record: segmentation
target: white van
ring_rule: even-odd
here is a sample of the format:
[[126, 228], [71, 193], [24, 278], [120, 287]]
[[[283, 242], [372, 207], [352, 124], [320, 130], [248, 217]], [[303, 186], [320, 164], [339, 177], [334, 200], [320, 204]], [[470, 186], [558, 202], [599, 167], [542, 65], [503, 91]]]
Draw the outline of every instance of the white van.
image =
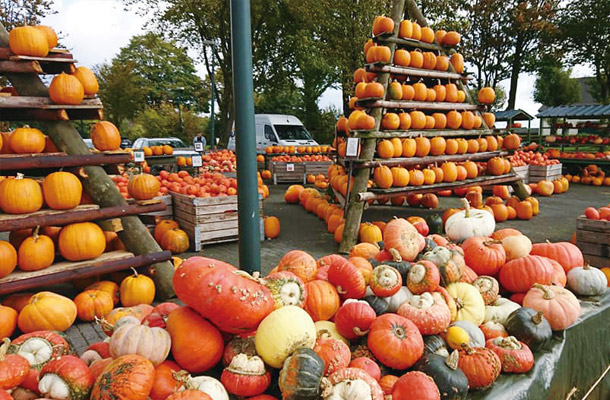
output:
[[[312, 137], [297, 117], [290, 115], [268, 114], [256, 114], [255, 119], [256, 143], [257, 153], [263, 153], [266, 147], [275, 145], [284, 146], [318, 146], [318, 144]], [[235, 125], [234, 123], [228, 145], [228, 149], [235, 150]]]

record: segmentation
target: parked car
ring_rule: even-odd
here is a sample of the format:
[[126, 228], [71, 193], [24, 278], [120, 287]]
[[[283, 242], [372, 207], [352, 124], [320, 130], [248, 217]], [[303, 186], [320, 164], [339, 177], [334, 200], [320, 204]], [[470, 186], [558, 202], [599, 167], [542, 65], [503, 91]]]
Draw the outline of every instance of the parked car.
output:
[[[306, 129], [301, 121], [296, 117], [291, 115], [269, 114], [256, 114], [255, 119], [256, 145], [257, 153], [264, 153], [266, 147], [275, 145], [284, 146], [317, 146], [318, 144]], [[235, 125], [229, 138], [228, 149], [235, 150]]]
[[145, 147], [160, 146], [168, 145], [174, 148], [174, 155], [179, 156], [191, 157], [200, 154], [195, 151], [193, 147], [187, 146], [181, 139], [174, 137], [167, 138], [138, 138], [133, 142], [132, 149], [139, 150]]
[[121, 141], [121, 148], [131, 148], [133, 144], [133, 143], [130, 139], [126, 138], [122, 138]]
[[91, 139], [83, 139], [83, 140], [89, 149], [93, 149], [94, 147], [93, 143]]

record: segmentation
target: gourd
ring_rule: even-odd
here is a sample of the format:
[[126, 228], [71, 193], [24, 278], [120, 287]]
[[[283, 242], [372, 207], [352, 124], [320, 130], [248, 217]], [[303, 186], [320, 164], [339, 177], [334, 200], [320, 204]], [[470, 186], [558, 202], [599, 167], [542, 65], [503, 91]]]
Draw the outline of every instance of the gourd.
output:
[[508, 337], [508, 333], [503, 325], [497, 322], [492, 321], [488, 321], [481, 325], [479, 328], [483, 333], [486, 340], [492, 339], [498, 337]]
[[335, 372], [328, 377], [330, 385], [321, 396], [325, 400], [384, 400], [383, 392], [378, 382], [363, 370], [356, 368], [345, 368]]
[[472, 322], [477, 326], [484, 322], [485, 314], [485, 304], [477, 288], [467, 283], [457, 282], [447, 286], [447, 290], [455, 300], [457, 308], [457, 320], [464, 320]]
[[478, 289], [486, 305], [490, 305], [491, 304], [498, 299], [499, 293], [499, 284], [496, 279], [490, 276], [479, 276], [472, 284]]
[[43, 206], [43, 194], [40, 185], [35, 181], [28, 178], [24, 178], [23, 174], [18, 173], [16, 178], [8, 178], [3, 180], [0, 184], [0, 196], [2, 209], [5, 213], [12, 214], [24, 214], [38, 211]]
[[441, 399], [448, 400], [457, 400], [466, 398], [468, 390], [468, 380], [464, 373], [458, 368], [459, 354], [457, 350], [455, 350], [447, 357], [436, 354], [426, 354], [415, 364], [414, 368], [419, 371], [423, 372], [432, 377], [440, 392]]
[[409, 300], [413, 295], [406, 286], [402, 286], [397, 293], [390, 297], [385, 298], [388, 302], [388, 307], [387, 311], [393, 313], [397, 312], [398, 308], [405, 302]]
[[32, 368], [39, 370], [48, 362], [52, 359], [64, 355], [72, 353], [69, 343], [61, 336], [57, 333], [46, 330], [42, 330], [21, 335], [11, 342], [7, 352], [10, 354], [16, 354], [26, 359]]
[[339, 308], [340, 304], [340, 298], [334, 286], [329, 282], [322, 280], [316, 280], [306, 283], [305, 287], [307, 294], [305, 301], [304, 308], [307, 311], [314, 321], [319, 321], [328, 320], [334, 316]]
[[[109, 364], [95, 382], [91, 392], [90, 400], [122, 399], [137, 400], [146, 400], [153, 386], [155, 369], [152, 363], [144, 357], [137, 355], [124, 355], [116, 359]], [[129, 385], [124, 383], [129, 381]]]
[[[476, 325], [469, 321], [456, 321], [451, 324], [451, 327], [458, 327], [464, 330], [468, 335], [469, 339], [469, 343], [471, 347], [484, 347], [485, 343], [485, 338], [483, 333], [480, 328]], [[449, 337], [447, 340], [449, 341]]]
[[214, 400], [229, 400], [229, 395], [222, 383], [218, 380], [210, 376], [205, 376], [205, 375], [193, 377], [183, 370], [173, 374], [176, 379], [183, 384], [178, 390], [178, 394], [182, 391], [194, 390], [205, 393]]
[[324, 375], [328, 375], [339, 369], [348, 367], [351, 360], [351, 352], [349, 346], [340, 340], [330, 337], [328, 338], [318, 337], [313, 350], [322, 360], [324, 364], [324, 369], [323, 371]]
[[439, 269], [441, 276], [441, 283], [445, 285], [462, 280], [463, 271], [465, 264], [464, 257], [456, 251], [443, 246], [439, 246], [425, 253], [421, 258], [421, 260], [427, 260], [433, 262]]
[[449, 357], [449, 352], [447, 344], [443, 338], [439, 335], [428, 335], [424, 337], [424, 354], [436, 354], [440, 355], [444, 357]]
[[504, 265], [500, 271], [499, 277], [499, 281], [502, 286], [509, 291], [516, 293], [528, 291], [535, 283], [546, 285], [552, 283], [554, 275], [554, 268], [548, 259], [544, 257], [532, 255], [527, 255], [508, 262]]
[[531, 349], [535, 351], [539, 349], [552, 338], [552, 332], [550, 324], [544, 317], [542, 312], [526, 307], [522, 307], [512, 312], [507, 319], [505, 323], [506, 329], [510, 335], [514, 336], [521, 341], [527, 344]]
[[88, 399], [94, 380], [86, 364], [80, 358], [70, 355], [66, 355], [52, 360], [44, 366], [40, 372], [39, 379], [38, 389], [43, 396], [48, 396], [54, 399], [61, 400], [84, 400]]
[[493, 215], [485, 210], [471, 209], [467, 199], [462, 199], [465, 210], [454, 214], [448, 218], [445, 224], [445, 230], [449, 239], [454, 242], [461, 242], [470, 237], [477, 236], [483, 236], [487, 237], [491, 235], [495, 228], [495, 221]]
[[488, 322], [490, 321], [497, 322], [504, 325], [506, 322], [506, 320], [511, 313], [521, 307], [520, 305], [508, 299], [504, 298], [498, 298], [496, 301], [486, 307], [485, 312], [485, 317], [484, 322]]
[[487, 237], [474, 236], [465, 240], [461, 246], [464, 251], [464, 258], [467, 265], [480, 275], [495, 275], [505, 263], [507, 258], [505, 250], [503, 246]]
[[523, 301], [523, 306], [542, 312], [544, 316], [548, 321], [552, 330], [562, 330], [570, 326], [578, 319], [581, 309], [578, 299], [568, 290], [560, 287], [535, 284], [526, 294]]
[[30, 369], [30, 365], [26, 359], [20, 355], [16, 354], [6, 354], [9, 348], [10, 342], [9, 338], [4, 338], [3, 343], [0, 347], [0, 389], [9, 390], [21, 384], [25, 379]]
[[413, 261], [417, 256], [423, 246], [424, 238], [417, 231], [415, 227], [406, 220], [401, 218], [397, 218], [389, 222], [386, 226], [383, 237], [385, 248], [390, 249], [395, 249], [400, 255], [403, 260], [408, 261]]
[[66, 331], [74, 322], [77, 315], [77, 308], [73, 301], [63, 296], [50, 292], [40, 292], [31, 297], [28, 303], [19, 314], [18, 321], [19, 328], [22, 332], [27, 333], [42, 330]]
[[392, 391], [392, 398], [404, 400], [441, 400], [440, 392], [434, 380], [430, 376], [423, 372], [419, 371], [411, 371], [401, 376], [395, 384]]
[[96, 224], [89, 222], [66, 225], [60, 232], [58, 242], [59, 253], [65, 258], [71, 261], [80, 261], [92, 259], [101, 255], [104, 251], [106, 247], [106, 241], [102, 229]]
[[328, 281], [336, 287], [338, 293], [342, 299], [359, 299], [365, 296], [366, 288], [366, 282], [363, 276], [355, 265], [345, 259], [342, 259], [332, 263], [328, 271]]
[[432, 262], [425, 260], [421, 260], [417, 263], [412, 265], [408, 274], [406, 285], [413, 294], [421, 294], [425, 292], [434, 292], [440, 283], [440, 273], [438, 267]]
[[282, 398], [287, 400], [308, 399], [315, 399], [319, 398], [320, 390], [320, 384], [325, 371], [325, 362], [312, 350], [308, 348], [299, 348], [285, 360], [282, 368], [280, 372], [278, 383], [282, 394]]
[[377, 359], [386, 366], [397, 369], [405, 369], [410, 367], [420, 358], [423, 353], [424, 347], [423, 339], [415, 324], [409, 320], [397, 314], [384, 314], [376, 319], [370, 327], [367, 343], [370, 350]]
[[366, 372], [377, 381], [379, 382], [381, 378], [381, 369], [378, 363], [374, 361], [372, 357], [362, 356], [364, 357], [357, 357], [352, 360], [349, 365], [349, 368], [358, 368], [363, 370]]
[[281, 271], [270, 275], [265, 278], [264, 283], [271, 293], [275, 304], [275, 309], [288, 305], [303, 307], [306, 300], [306, 295], [305, 286], [302, 280], [297, 276], [291, 272], [287, 271]]
[[387, 265], [379, 265], [373, 269], [370, 281], [370, 287], [374, 294], [381, 297], [388, 297], [394, 295], [401, 288], [403, 281], [400, 272], [396, 269]]
[[89, 366], [95, 362], [106, 358], [110, 358], [109, 343], [107, 341], [94, 343], [87, 347], [86, 351], [80, 356], [81, 360], [82, 360]]
[[411, 297], [411, 299], [400, 306], [397, 313], [413, 322], [423, 335], [438, 334], [442, 332], [448, 327], [451, 322], [451, 315], [448, 307], [444, 301], [440, 293], [436, 292], [432, 293], [426, 292], [425, 293]]
[[348, 299], [339, 309], [336, 314], [334, 320], [338, 332], [343, 336], [349, 339], [354, 339], [367, 334], [371, 324], [372, 324], [376, 317], [376, 313], [367, 302]]
[[55, 76], [52, 80], [49, 86], [49, 96], [53, 102], [57, 104], [78, 105], [82, 103], [84, 96], [84, 87], [76, 76], [66, 74], [62, 72], [61, 74]]
[[532, 352], [526, 344], [517, 340], [513, 335], [506, 338], [500, 337], [493, 339], [489, 339], [486, 344], [486, 347], [492, 350], [500, 358], [502, 365], [502, 371], [509, 373], [526, 373], [534, 366], [534, 357]]
[[587, 264], [582, 267], [575, 267], [569, 270], [567, 277], [567, 284], [571, 291], [579, 295], [586, 296], [592, 296], [599, 295], [605, 292], [608, 284], [608, 280], [603, 272], [597, 268], [591, 267]]
[[268, 387], [271, 382], [271, 373], [267, 371], [263, 362], [259, 356], [249, 356], [245, 354], [239, 354], [232, 359], [230, 365], [222, 371], [221, 380], [223, 385], [229, 393], [239, 396], [254, 396], [262, 394]]
[[120, 326], [113, 334], [110, 340], [110, 353], [113, 358], [129, 354], [136, 354], [144, 357], [151, 361], [155, 366], [161, 364], [167, 357], [171, 348], [171, 339], [170, 335], [165, 329], [153, 327], [153, 328], [137, 323], [127, 323]]
[[387, 312], [389, 307], [388, 301], [384, 298], [373, 295], [371, 295], [364, 297], [363, 301], [365, 301], [372, 307], [375, 312], [377, 316], [381, 315]]
[[462, 370], [468, 379], [469, 387], [473, 389], [482, 389], [491, 386], [498, 377], [502, 369], [501, 360], [493, 351], [484, 347], [477, 347], [465, 346], [464, 350], [460, 352], [460, 357], [458, 363], [459, 368]]

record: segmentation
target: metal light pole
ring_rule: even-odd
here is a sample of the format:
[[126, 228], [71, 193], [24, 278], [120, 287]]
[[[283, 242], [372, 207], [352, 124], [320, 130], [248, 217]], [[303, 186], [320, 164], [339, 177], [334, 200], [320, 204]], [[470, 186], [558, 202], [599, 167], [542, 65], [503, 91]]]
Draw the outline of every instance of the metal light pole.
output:
[[[178, 107], [179, 119], [179, 123], [180, 135], [183, 136], [183, 124], [181, 108], [180, 95], [176, 96], [176, 100]], [[177, 87], [176, 90], [178, 92], [183, 93], [185, 89], [184, 87]]]
[[210, 136], [211, 148], [214, 148], [216, 143], [215, 142], [215, 51], [214, 53], [215, 46], [215, 42], [211, 40], [204, 40], [202, 44], [211, 46], [212, 50], [211, 57], [211, 61], [212, 63], [210, 76], [211, 84], [211, 106], [210, 119], [211, 117], [210, 126]]
[[258, 207], [258, 196], [257, 177], [255, 124], [252, 71], [252, 56], [250, 10], [250, 0], [231, 0], [231, 24], [232, 56], [235, 110], [237, 170], [238, 188], [239, 247], [240, 268], [250, 273], [260, 270], [260, 227]]

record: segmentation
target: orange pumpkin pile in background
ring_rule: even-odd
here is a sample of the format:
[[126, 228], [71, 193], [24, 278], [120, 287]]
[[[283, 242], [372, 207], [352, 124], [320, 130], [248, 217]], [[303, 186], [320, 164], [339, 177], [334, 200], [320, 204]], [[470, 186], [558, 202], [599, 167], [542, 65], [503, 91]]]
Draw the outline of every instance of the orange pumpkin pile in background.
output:
[[[300, 153], [298, 154], [314, 153], [312, 154], [321, 153], [328, 153], [331, 151], [331, 147], [326, 145], [319, 146], [269, 146], [265, 148], [265, 154], [295, 154]], [[260, 162], [264, 161], [264, 159]]]
[[293, 163], [312, 162], [328, 162], [333, 160], [325, 155], [305, 155], [299, 156], [291, 155], [293, 156], [285, 155], [280, 156], [275, 156], [271, 158], [271, 161], [276, 162], [289, 162]]
[[572, 183], [579, 183], [587, 185], [600, 186], [610, 186], [610, 178], [603, 169], [594, 164], [590, 164], [583, 169], [578, 175], [574, 175], [568, 174], [565, 176], [568, 181]]

